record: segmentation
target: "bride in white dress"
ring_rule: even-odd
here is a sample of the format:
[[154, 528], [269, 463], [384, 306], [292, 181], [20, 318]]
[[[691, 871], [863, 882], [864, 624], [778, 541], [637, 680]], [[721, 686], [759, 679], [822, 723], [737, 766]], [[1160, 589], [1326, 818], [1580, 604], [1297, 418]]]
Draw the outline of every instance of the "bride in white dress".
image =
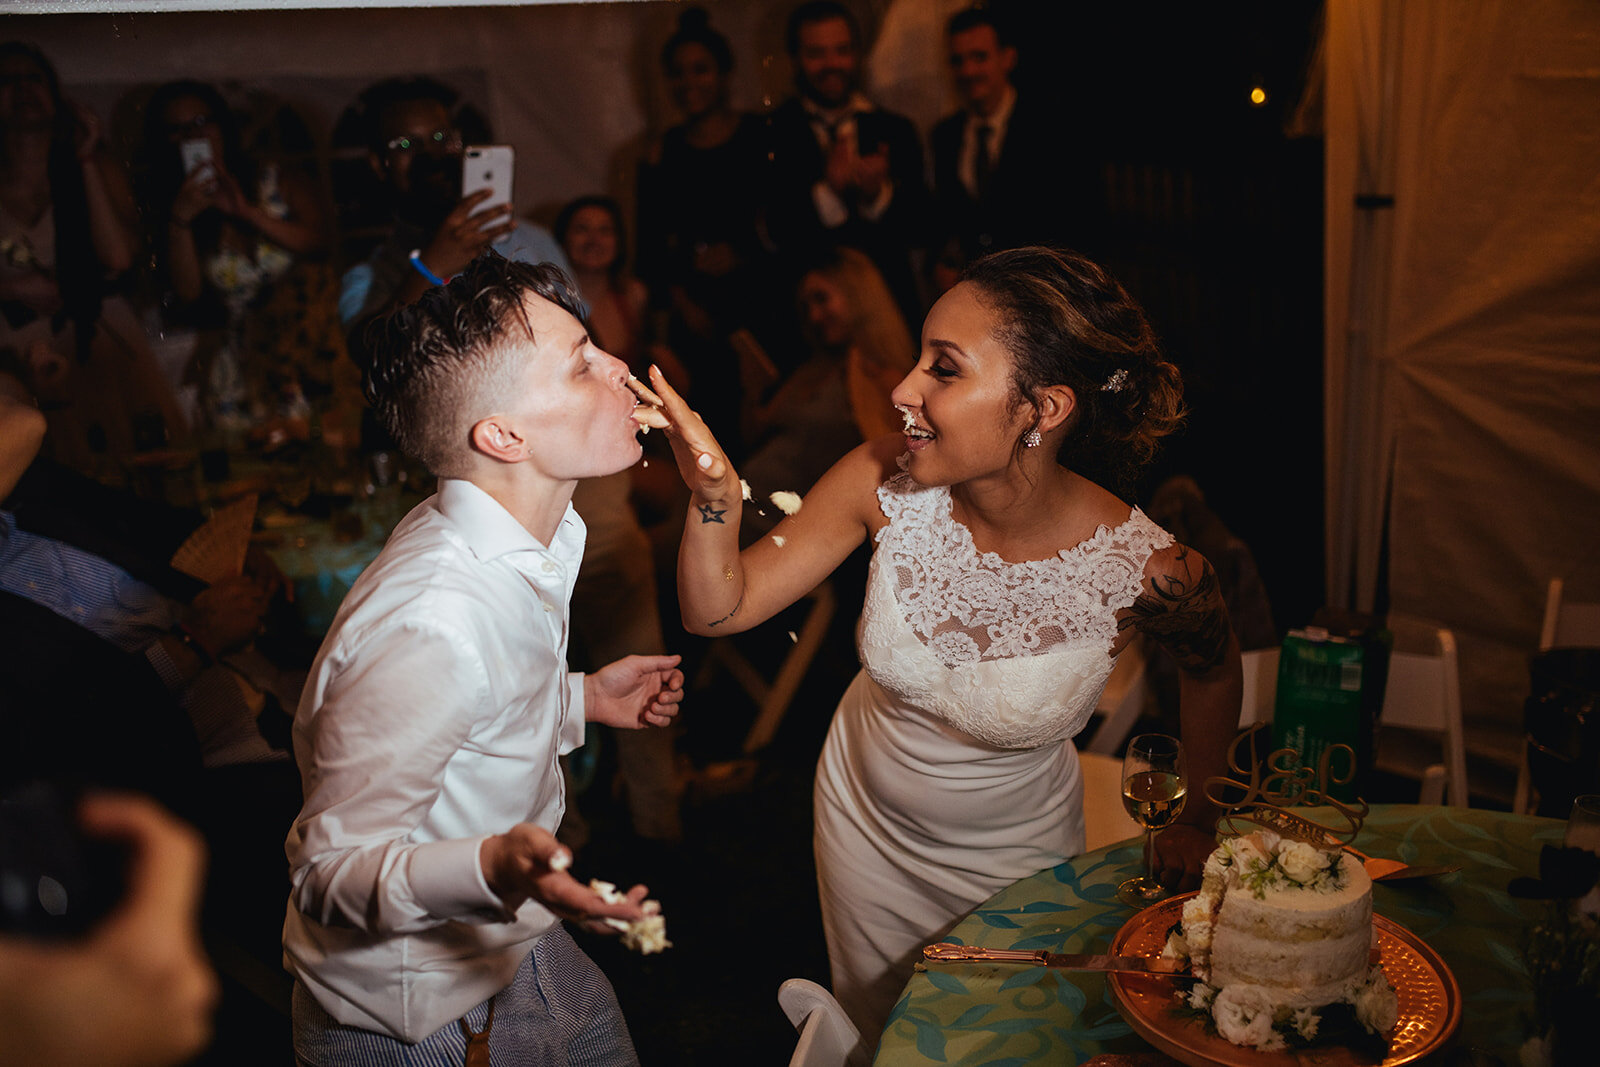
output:
[[[1169, 649], [1183, 668], [1181, 729], [1193, 781], [1221, 772], [1240, 707], [1240, 659], [1210, 565], [1100, 483], [1123, 489], [1181, 417], [1179, 374], [1160, 354], [1142, 311], [1100, 267], [1074, 254], [1036, 248], [997, 253], [975, 264], [927, 315], [917, 365], [893, 392], [906, 432], [864, 443], [835, 465], [776, 529], [741, 552], [737, 544], [742, 486], [708, 429], [653, 371], [681, 471], [693, 494], [678, 562], [684, 624], [693, 632], [715, 636], [753, 627], [804, 595], [868, 537], [875, 542], [858, 640], [863, 668], [842, 698], [819, 762], [815, 791], [815, 850], [834, 992], [872, 1047], [921, 949], [999, 889], [1083, 850], [1082, 785], [1072, 738], [1089, 719], [1119, 650], [1141, 629]], [[1155, 863], [1165, 882], [1195, 882], [1213, 843], [1215, 813], [1194, 790], [1179, 823], [1157, 837]]]

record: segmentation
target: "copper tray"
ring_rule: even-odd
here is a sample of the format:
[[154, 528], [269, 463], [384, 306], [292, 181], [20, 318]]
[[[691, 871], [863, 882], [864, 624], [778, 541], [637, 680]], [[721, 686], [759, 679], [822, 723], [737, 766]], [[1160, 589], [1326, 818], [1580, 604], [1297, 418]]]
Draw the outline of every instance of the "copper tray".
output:
[[[1174, 1013], [1174, 985], [1170, 978], [1119, 972], [1108, 974], [1109, 987], [1120, 1013], [1135, 1031], [1157, 1049], [1192, 1067], [1291, 1067], [1312, 1062], [1329, 1067], [1357, 1067], [1375, 1062], [1343, 1046], [1331, 1045], [1269, 1053], [1235, 1045], [1206, 1030], [1200, 1022]], [[1454, 1033], [1462, 1018], [1462, 998], [1458, 982], [1438, 954], [1409, 930], [1377, 914], [1373, 918], [1383, 970], [1398, 995], [1399, 1017], [1382, 1067], [1409, 1063], [1437, 1050]], [[1164, 946], [1169, 928], [1180, 920], [1183, 903], [1195, 894], [1185, 892], [1138, 912], [1114, 935], [1109, 952], [1119, 955], [1158, 955]]]

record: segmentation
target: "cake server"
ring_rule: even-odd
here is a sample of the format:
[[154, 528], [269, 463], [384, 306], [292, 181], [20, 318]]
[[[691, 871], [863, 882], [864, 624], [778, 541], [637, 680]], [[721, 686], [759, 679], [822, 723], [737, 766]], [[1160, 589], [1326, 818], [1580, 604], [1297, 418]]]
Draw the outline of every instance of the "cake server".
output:
[[925, 959], [942, 962], [974, 962], [1015, 963], [1071, 970], [1140, 972], [1160, 974], [1188, 974], [1188, 962], [1174, 959], [1096, 954], [1060, 954], [1037, 950], [1032, 951], [988, 949], [950, 943], [938, 943], [924, 947]]

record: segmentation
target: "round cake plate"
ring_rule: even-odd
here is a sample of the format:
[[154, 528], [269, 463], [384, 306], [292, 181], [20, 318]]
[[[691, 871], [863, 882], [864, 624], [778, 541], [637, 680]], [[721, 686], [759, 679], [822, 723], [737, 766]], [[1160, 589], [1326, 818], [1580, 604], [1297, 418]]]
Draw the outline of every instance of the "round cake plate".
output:
[[[1373, 1061], [1337, 1044], [1269, 1053], [1235, 1045], [1205, 1028], [1199, 1020], [1176, 1013], [1174, 1000], [1178, 987], [1171, 978], [1127, 972], [1111, 972], [1107, 981], [1119, 1011], [1135, 1032], [1159, 1050], [1192, 1067], [1292, 1067], [1313, 1061], [1321, 1067], [1371, 1067]], [[1439, 1049], [1458, 1027], [1463, 1012], [1459, 984], [1445, 963], [1431, 947], [1399, 924], [1375, 914], [1374, 923], [1383, 971], [1398, 995], [1398, 1022], [1390, 1034], [1390, 1047], [1381, 1067], [1405, 1065]], [[1182, 905], [1195, 894], [1191, 892], [1171, 897], [1135, 914], [1114, 936], [1110, 950], [1113, 955], [1160, 956], [1166, 942], [1168, 930], [1181, 920]]]

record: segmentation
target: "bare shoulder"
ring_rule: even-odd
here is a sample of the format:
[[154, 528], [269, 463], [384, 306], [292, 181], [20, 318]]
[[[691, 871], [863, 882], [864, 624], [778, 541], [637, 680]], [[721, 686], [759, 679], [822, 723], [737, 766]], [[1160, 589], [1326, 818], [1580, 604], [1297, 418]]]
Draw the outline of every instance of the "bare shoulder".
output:
[[1185, 671], [1205, 672], [1224, 661], [1230, 634], [1227, 611], [1215, 570], [1202, 554], [1179, 542], [1153, 552], [1146, 565], [1142, 591], [1133, 604], [1119, 615], [1119, 629], [1138, 628], [1171, 652]]

